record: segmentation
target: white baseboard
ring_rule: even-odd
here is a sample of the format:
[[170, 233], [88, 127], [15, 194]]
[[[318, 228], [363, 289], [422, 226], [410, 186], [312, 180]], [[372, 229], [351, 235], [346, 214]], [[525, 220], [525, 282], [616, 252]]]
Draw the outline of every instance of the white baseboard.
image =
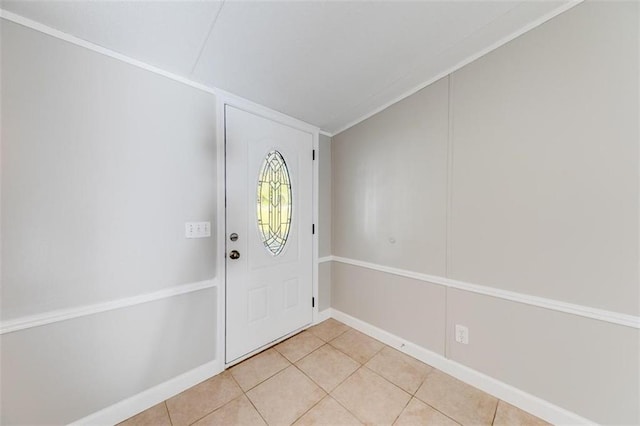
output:
[[[456, 362], [361, 320], [332, 308], [318, 312], [318, 323], [331, 317], [351, 327], [471, 385], [553, 424], [566, 425], [591, 425], [596, 424], [576, 414]], [[103, 409], [72, 423], [73, 426], [86, 425], [113, 425], [125, 420], [223, 371], [225, 367], [220, 361], [212, 361], [131, 397]]]
[[318, 312], [318, 314], [316, 324], [324, 321], [332, 317], [332, 310], [331, 308], [327, 308], [327, 309]]
[[76, 421], [70, 424], [73, 426], [86, 425], [113, 425], [121, 422], [179, 393], [223, 371], [224, 367], [220, 361], [211, 361], [158, 385]]
[[325, 309], [322, 313], [326, 312], [333, 318], [351, 327], [407, 354], [448, 374], [460, 380], [486, 392], [502, 400], [553, 424], [562, 425], [594, 425], [595, 423], [576, 414], [491, 377], [449, 359], [441, 355], [426, 349], [370, 324], [335, 309]]

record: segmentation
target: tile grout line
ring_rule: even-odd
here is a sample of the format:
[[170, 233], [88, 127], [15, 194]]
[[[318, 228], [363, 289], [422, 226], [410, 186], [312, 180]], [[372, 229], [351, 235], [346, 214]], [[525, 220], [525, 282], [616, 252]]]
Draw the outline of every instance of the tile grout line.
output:
[[172, 421], [170, 413], [168, 407], [166, 398], [163, 402], [164, 407], [168, 418], [171, 426], [173, 426], [173, 421]]
[[[326, 342], [329, 344], [335, 349], [348, 356], [355, 361], [363, 366], [372, 358], [380, 352], [384, 347], [385, 346], [389, 346], [382, 342], [363, 333], [357, 330], [352, 328], [352, 330], [353, 330], [383, 345], [382, 346], [382, 347], [373, 354], [368, 360], [363, 363], [361, 363], [350, 355], [333, 345], [329, 342]], [[347, 332], [345, 332], [333, 339], [331, 340], [333, 341]]]
[[293, 363], [294, 365], [310, 356], [312, 354], [328, 344], [327, 342], [323, 341], [323, 344], [309, 353], [305, 355], [299, 359], [294, 363]]
[[497, 412], [498, 406], [501, 400], [499, 398], [498, 401], [497, 400], [496, 405], [494, 413], [491, 424], [492, 426], [495, 422], [495, 419], [497, 415]]
[[417, 397], [414, 397], [420, 402], [431, 408], [442, 415], [446, 417], [452, 421], [459, 425], [463, 425], [460, 422], [449, 415], [443, 412], [437, 408], [430, 404], [424, 401]]
[[[400, 390], [410, 396], [409, 400], [405, 406], [395, 418], [393, 424], [402, 413], [406, 407], [413, 397], [409, 392], [407, 392], [394, 383], [391, 382], [376, 372], [372, 370], [364, 364], [357, 363], [361, 366], [358, 368], [337, 385], [334, 388], [331, 392], [335, 391], [341, 385], [363, 368], [365, 368], [373, 374], [379, 377]], [[354, 413], [348, 408], [342, 404], [339, 400], [335, 398], [329, 392], [329, 394], [335, 401], [356, 418], [364, 424], [364, 421]], [[375, 355], [368, 360], [370, 361]]]
[[[309, 376], [294, 363], [294, 366], [299, 370], [314, 383], [320, 387], [326, 394], [319, 402], [314, 405], [314, 407], [328, 396], [342, 407], [355, 418], [361, 421], [358, 417], [331, 395], [331, 393], [336, 389], [364, 365], [359, 362], [337, 348], [330, 344], [330, 342], [338, 338], [353, 328], [345, 325], [347, 329], [340, 333], [332, 339], [328, 341], [326, 341], [319, 336], [313, 334], [320, 339], [323, 340], [324, 344], [298, 360], [296, 363], [306, 358], [323, 347], [327, 346], [346, 356], [357, 364], [359, 365], [354, 371], [337, 384], [328, 392], [318, 383]], [[306, 411], [309, 412], [313, 407]], [[300, 418], [305, 415], [303, 414]]]
[[394, 419], [392, 423], [392, 425], [396, 425], [395, 424], [403, 413], [404, 413], [408, 406], [410, 404], [414, 397], [412, 396], [411, 396], [405, 405]]
[[437, 408], [420, 399], [416, 397], [417, 400], [423, 403], [437, 412], [441, 414], [449, 419], [459, 425], [463, 425], [460, 422], [449, 415], [443, 412]]
[[309, 332], [313, 334], [320, 339], [326, 342], [327, 343], [336, 339], [351, 329], [356, 330], [351, 327], [347, 326], [347, 325], [337, 321], [335, 321], [342, 325], [343, 325], [348, 328], [347, 329], [339, 333], [339, 334], [332, 338], [328, 340], [326, 340], [322, 337], [314, 333], [311, 330], [319, 325], [324, 323], [324, 322], [311, 327], [307, 329]]
[[[292, 424], [299, 420], [327, 397], [329, 397], [342, 406], [338, 401], [334, 398], [318, 383], [299, 367], [296, 363], [306, 358], [323, 347], [327, 345], [348, 357], [358, 364], [358, 368], [346, 378], [335, 386], [333, 389], [334, 390], [345, 381], [353, 374], [363, 366], [363, 365], [338, 349], [333, 347], [329, 342], [338, 338], [351, 329], [351, 327], [345, 326], [348, 328], [328, 341], [325, 340], [311, 331], [309, 333], [323, 342], [323, 344], [294, 362], [292, 362], [274, 347], [274, 349], [290, 362], [293, 367], [294, 367], [320, 389], [324, 394], [324, 396], [294, 420]], [[353, 413], [343, 406], [346, 410], [356, 418], [359, 418]], [[308, 329], [303, 331], [308, 331]], [[284, 341], [290, 340], [288, 339]], [[257, 409], [257, 407], [253, 406]]]
[[[440, 410], [429, 403], [414, 395], [414, 398], [423, 403], [429, 407], [433, 409], [439, 413], [455, 422], [457, 424], [461, 425], [461, 423], [457, 421], [457, 420], [445, 413]], [[427, 374], [423, 382], [418, 389], [417, 391], [416, 389], [416, 395], [418, 391], [426, 382], [428, 377], [435, 371], [441, 371], [434, 367], [432, 367], [432, 368]]]
[[423, 364], [431, 369], [425, 374], [424, 380], [423, 378], [415, 391], [411, 392], [404, 389], [397, 384], [388, 379], [378, 372], [374, 370], [370, 367], [366, 365], [386, 347], [398, 352], [405, 356], [409, 356], [388, 345], [384, 344], [383, 348], [379, 351], [364, 364], [363, 365], [372, 372], [376, 374], [387, 381], [400, 389], [412, 397], [414, 397], [417, 392], [425, 381], [427, 377], [435, 367], [418, 360], [422, 364]]
[[[294, 367], [320, 389], [321, 389], [324, 394], [325, 394], [320, 400], [315, 403], [299, 416], [291, 423], [292, 425], [299, 420], [326, 398], [330, 394], [327, 392], [317, 383], [303, 371], [297, 366], [298, 365], [293, 364]], [[314, 352], [320, 348], [318, 348], [313, 351], [310, 354]]]
[[[246, 390], [243, 389], [233, 375], [232, 371], [233, 367], [229, 369], [229, 372], [240, 389], [245, 395], [249, 392], [276, 375], [277, 374], [295, 364], [292, 362], [275, 348], [278, 345], [274, 345], [273, 347], [267, 348], [261, 352], [258, 353], [242, 361], [234, 366], [234, 367], [238, 366], [247, 361], [251, 359], [272, 349], [280, 356], [289, 364], [275, 372], [268, 377], [262, 380]], [[338, 321], [337, 322], [348, 328], [342, 332], [331, 340], [336, 339], [341, 336], [352, 328]], [[329, 342], [318, 336], [314, 333], [310, 331], [313, 335], [328, 344]], [[301, 333], [298, 333], [293, 336], [289, 337], [288, 339], [284, 340], [278, 344], [280, 344], [294, 337], [299, 335]], [[303, 330], [303, 332], [311, 329], [320, 324], [316, 324], [316, 325]], [[248, 395], [247, 394], [247, 399], [251, 400]], [[310, 353], [304, 356], [303, 358], [311, 354]], [[321, 347], [325, 345], [319, 346]], [[316, 350], [312, 351], [313, 352]]]
[[[265, 425], [269, 426], [269, 424], [260, 411], [249, 397], [245, 391], [242, 391], [242, 393], [249, 403], [258, 414], [264, 423]], [[239, 382], [238, 385], [239, 386], [240, 386]]]
[[410, 401], [412, 397], [413, 399], [413, 394], [400, 387], [400, 386], [383, 376], [374, 370], [373, 370], [365, 364], [361, 365], [368, 370], [372, 373], [384, 380], [388, 383], [392, 385], [410, 396]]
[[[196, 423], [201, 420], [226, 406], [230, 403], [236, 400], [241, 397], [244, 393], [244, 392], [237, 381], [235, 379], [231, 373], [228, 374], [234, 382], [238, 387], [242, 393], [243, 394], [238, 396], [234, 398], [233, 398], [222, 405], [218, 407], [189, 423], [189, 426], [190, 426]], [[222, 374], [224, 374], [224, 372], [219, 374], [208, 379], [206, 380], [209, 380]], [[166, 403], [167, 399], [166, 401], [165, 399], [165, 405]], [[173, 426], [173, 422], [171, 422], [172, 424]], [[196, 384], [194, 387], [197, 386]], [[188, 390], [192, 388], [187, 389]], [[205, 382], [200, 382], [203, 383]]]
[[189, 426], [191, 426], [208, 416], [220, 410], [225, 407], [232, 402], [242, 397], [242, 395], [239, 395], [224, 404], [196, 419], [190, 423], [189, 422]]
[[[298, 367], [295, 363], [290, 360], [283, 354], [279, 351], [278, 351], [274, 345], [273, 349], [289, 363], [289, 365], [280, 370], [253, 387], [247, 390], [247, 392], [255, 388], [261, 384], [272, 378], [281, 372], [291, 367], [295, 368], [306, 377], [324, 393], [325, 395], [308, 409], [299, 416], [295, 418], [292, 424], [298, 420], [314, 407], [322, 401], [328, 394], [326, 391], [302, 371]], [[269, 425], [269, 424], [258, 409], [253, 402], [242, 388], [243, 394], [244, 394], [258, 413], [265, 423], [265, 424]], [[320, 347], [316, 348], [309, 353], [298, 360], [296, 362], [306, 357], [314, 352], [326, 344], [322, 339], [318, 339], [324, 342]], [[299, 335], [300, 333], [295, 335], [284, 341], [285, 342], [294, 337]]]
[[[283, 352], [277, 351], [284, 357], [293, 365], [294, 365], [299, 361], [305, 358], [314, 352], [318, 349], [326, 344], [326, 342], [318, 337], [311, 333], [306, 333], [309, 335], [313, 338], [321, 342], [320, 346], [317, 347], [313, 349], [308, 353], [295, 360], [292, 360], [287, 357]], [[306, 332], [306, 330], [296, 335], [297, 336], [298, 336]], [[273, 348], [277, 350], [275, 347]]]
[[[357, 368], [344, 379], [336, 385], [329, 391], [327, 391], [318, 383], [304, 371], [298, 366], [294, 364], [294, 366], [317, 385], [328, 395], [332, 392], [349, 378], [353, 374], [363, 366], [363, 364], [361, 364], [349, 357], [352, 360], [360, 366]], [[341, 352], [337, 349], [327, 343], [324, 344], [324, 345], [316, 349], [304, 357], [299, 360], [300, 361], [318, 350], [323, 347], [328, 345], [329, 346], [344, 355], [348, 357], [349, 356]]]
[[230, 372], [229, 376], [230, 375], [232, 379], [240, 389], [242, 393], [243, 394], [239, 397], [234, 399], [234, 400], [239, 398], [243, 396], [247, 399], [254, 409], [262, 419], [265, 423], [267, 426], [268, 424], [266, 420], [260, 412], [253, 402], [242, 388], [238, 382], [233, 375]]
[[365, 365], [358, 363], [360, 366], [353, 372], [349, 375], [333, 389], [329, 395], [341, 406], [349, 413], [360, 422], [364, 425], [364, 421], [360, 419], [361, 418], [354, 413], [350, 410], [350, 409], [340, 402], [337, 398], [333, 397], [332, 393], [337, 389], [358, 371]]
[[[363, 425], [365, 424], [359, 417], [345, 406], [337, 399], [330, 394], [328, 394], [337, 404], [343, 408], [350, 414], [359, 422]], [[348, 376], [351, 377], [351, 376], [352, 375]], [[353, 374], [356, 372], [352, 373]]]
[[[275, 350], [275, 347], [271, 347], [249, 358], [234, 366], [235, 367], [241, 364], [246, 361], [250, 360], [255, 357], [268, 351], [273, 349], [276, 353], [284, 359], [289, 365], [286, 366], [278, 370], [264, 379], [258, 383], [252, 386], [245, 391], [239, 384], [234, 376], [234, 379], [244, 393], [246, 393], [252, 390], [263, 383], [281, 372], [287, 368], [291, 365], [294, 365], [287, 358], [282, 355], [279, 351]], [[231, 371], [233, 368], [229, 369], [231, 375], [233, 376], [233, 373]]]
[[424, 377], [416, 389], [412, 394], [412, 398], [413, 396], [415, 398], [418, 391], [423, 385], [425, 383], [428, 376], [428, 375], [436, 368], [425, 363], [426, 366], [427, 364], [430, 368], [430, 370], [426, 373]]
[[434, 367], [431, 367], [431, 369], [424, 378], [421, 385], [416, 389], [416, 393], [412, 396], [416, 399], [421, 402], [428, 407], [429, 407], [435, 410], [439, 413], [448, 418], [452, 420], [458, 424], [460, 424], [458, 421], [442, 412], [432, 405], [425, 401], [416, 396], [421, 387], [427, 382], [427, 380], [431, 374], [433, 374], [434, 370], [437, 371], [441, 371]]
[[[353, 416], [359, 421], [364, 424], [363, 420], [340, 402], [338, 399], [334, 398], [331, 394], [350, 378], [354, 375], [361, 369], [365, 367], [372, 372], [365, 364], [378, 354], [386, 345], [376, 339], [374, 339], [369, 336], [366, 336], [382, 344], [382, 347], [371, 356], [365, 363], [361, 363], [343, 351], [327, 342], [332, 348], [343, 354], [357, 363], [360, 366], [355, 370], [342, 381], [334, 387], [329, 395], [341, 406], [349, 413]], [[330, 341], [333, 341], [340, 337], [346, 333], [350, 330], [356, 330], [351, 327], [346, 326], [349, 328]], [[374, 372], [376, 375], [378, 374]]]
[[340, 337], [350, 330], [356, 330], [351, 327], [345, 325], [347, 329], [326, 343], [328, 345], [335, 350], [341, 353], [358, 364], [358, 368], [357, 368], [343, 380], [334, 387], [328, 394], [331, 398], [335, 401], [350, 414], [355, 418], [361, 423], [364, 424], [364, 422], [359, 417], [332, 395], [333, 392], [337, 389], [351, 377], [359, 370], [360, 370], [364, 365], [347, 354], [338, 348], [330, 344], [330, 342]]
[[256, 406], [239, 384], [235, 378], [232, 374], [230, 374], [232, 378], [236, 383], [243, 393], [243, 394], [257, 413], [267, 426], [268, 426], [268, 423]]
[[[361, 365], [377, 376], [381, 378], [399, 389], [408, 395], [409, 395], [409, 399], [405, 405], [400, 411], [396, 417], [391, 424], [394, 425], [407, 408], [413, 399], [418, 399], [418, 401], [423, 401], [415, 396], [418, 391], [427, 378], [427, 377], [431, 371], [430, 370], [420, 384], [413, 393], [408, 392], [379, 373], [377, 371], [373, 370], [365, 364]], [[425, 364], [432, 368], [435, 368], [429, 365], [429, 364]], [[384, 345], [392, 349], [391, 346]], [[378, 352], [378, 353], [382, 352], [382, 349]], [[372, 357], [367, 363], [373, 359]]]
[[167, 411], [169, 418], [170, 424], [173, 426], [174, 422], [171, 415], [171, 411], [169, 410], [168, 405], [167, 403], [168, 399], [164, 401], [166, 408], [167, 406]]

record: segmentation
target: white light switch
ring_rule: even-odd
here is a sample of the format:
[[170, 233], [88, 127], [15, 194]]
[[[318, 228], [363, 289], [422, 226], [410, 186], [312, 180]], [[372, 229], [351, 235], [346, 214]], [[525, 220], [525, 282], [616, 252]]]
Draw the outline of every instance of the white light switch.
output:
[[203, 238], [211, 236], [211, 229], [210, 222], [186, 222], [185, 225], [185, 238]]

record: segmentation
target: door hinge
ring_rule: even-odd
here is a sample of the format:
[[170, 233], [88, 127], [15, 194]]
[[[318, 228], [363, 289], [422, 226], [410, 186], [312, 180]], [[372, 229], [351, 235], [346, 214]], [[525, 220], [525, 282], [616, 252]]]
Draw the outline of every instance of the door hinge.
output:
[[313, 150], [312, 151], [312, 161], [315, 161], [315, 153], [316, 153], [315, 149]]
[[312, 235], [316, 234], [315, 233], [315, 224], [312, 224]]
[[312, 297], [312, 307], [315, 307], [315, 297]]

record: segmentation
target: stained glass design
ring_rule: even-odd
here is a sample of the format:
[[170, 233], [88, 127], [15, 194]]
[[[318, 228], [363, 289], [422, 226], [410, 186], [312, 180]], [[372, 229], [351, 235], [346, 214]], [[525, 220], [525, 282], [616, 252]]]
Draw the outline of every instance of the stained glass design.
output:
[[292, 205], [291, 188], [289, 172], [283, 157], [279, 152], [274, 150], [267, 154], [259, 174], [257, 192], [257, 212], [258, 226], [265, 246], [274, 257], [281, 253], [285, 246], [289, 233], [292, 215]]

